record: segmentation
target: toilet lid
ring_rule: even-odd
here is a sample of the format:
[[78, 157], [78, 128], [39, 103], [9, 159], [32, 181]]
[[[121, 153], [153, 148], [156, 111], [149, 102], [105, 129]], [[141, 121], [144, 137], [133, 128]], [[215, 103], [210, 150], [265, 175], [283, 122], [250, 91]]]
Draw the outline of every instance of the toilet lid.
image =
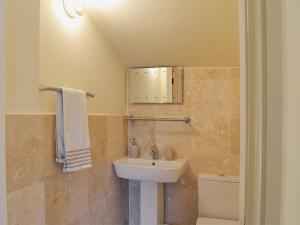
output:
[[210, 218], [207, 218], [199, 217], [197, 221], [197, 225], [239, 225], [239, 222], [238, 221], [226, 220]]

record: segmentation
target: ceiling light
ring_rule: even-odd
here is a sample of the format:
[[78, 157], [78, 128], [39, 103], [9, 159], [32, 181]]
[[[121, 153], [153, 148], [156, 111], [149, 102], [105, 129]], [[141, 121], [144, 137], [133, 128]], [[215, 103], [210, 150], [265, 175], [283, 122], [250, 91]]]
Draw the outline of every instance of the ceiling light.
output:
[[68, 16], [72, 18], [76, 18], [83, 15], [85, 10], [85, 7], [84, 0], [63, 0], [63, 5], [66, 12]]

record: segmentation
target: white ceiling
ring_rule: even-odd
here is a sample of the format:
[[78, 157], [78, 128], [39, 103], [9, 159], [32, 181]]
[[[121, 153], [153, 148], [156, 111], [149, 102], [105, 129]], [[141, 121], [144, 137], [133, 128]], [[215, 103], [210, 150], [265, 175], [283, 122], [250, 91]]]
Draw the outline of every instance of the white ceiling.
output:
[[91, 0], [93, 4], [89, 11], [91, 16], [126, 64], [128, 67], [139, 66], [179, 65], [184, 66], [223, 67], [239, 66], [239, 0]]

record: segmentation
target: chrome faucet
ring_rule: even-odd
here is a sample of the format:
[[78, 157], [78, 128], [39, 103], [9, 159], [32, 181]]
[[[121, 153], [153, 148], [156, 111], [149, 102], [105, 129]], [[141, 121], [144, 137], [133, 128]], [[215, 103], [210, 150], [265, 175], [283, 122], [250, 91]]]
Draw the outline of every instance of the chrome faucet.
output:
[[154, 145], [151, 145], [151, 151], [152, 159], [155, 160], [159, 159], [159, 154], [156, 144], [152, 144]]

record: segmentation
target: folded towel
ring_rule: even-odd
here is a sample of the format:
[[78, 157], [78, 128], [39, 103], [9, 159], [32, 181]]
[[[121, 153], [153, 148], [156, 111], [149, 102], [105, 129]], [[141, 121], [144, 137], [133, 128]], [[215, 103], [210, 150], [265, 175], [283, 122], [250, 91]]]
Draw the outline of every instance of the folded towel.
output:
[[87, 105], [86, 92], [67, 88], [62, 88], [62, 93], [58, 93], [57, 98], [56, 132], [57, 148], [57, 162], [64, 164], [63, 171], [66, 172], [70, 172], [92, 167], [91, 159], [89, 131], [88, 122]]

